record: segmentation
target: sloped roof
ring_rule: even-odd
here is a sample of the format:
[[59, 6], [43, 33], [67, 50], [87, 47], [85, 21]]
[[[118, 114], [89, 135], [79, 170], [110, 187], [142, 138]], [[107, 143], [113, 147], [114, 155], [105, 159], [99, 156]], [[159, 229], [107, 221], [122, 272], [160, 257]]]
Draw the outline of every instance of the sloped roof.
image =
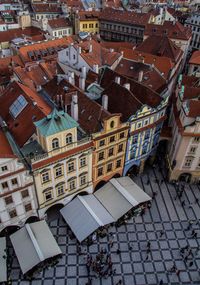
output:
[[162, 24], [164, 25], [151, 24], [147, 24], [145, 28], [145, 33], [143, 34], [150, 36], [150, 35], [154, 35], [163, 36], [163, 35], [167, 36], [172, 39], [177, 39], [188, 40], [191, 38], [192, 34], [192, 33], [190, 29], [191, 28], [185, 27], [180, 23], [177, 20], [174, 24], [172, 21], [166, 21]]
[[[48, 115], [51, 111], [50, 107], [45, 100], [34, 91], [20, 83], [16, 82], [12, 82], [3, 92], [0, 98], [0, 116], [6, 121], [9, 130], [13, 136], [16, 142], [20, 147], [24, 145], [30, 137], [34, 134], [35, 130], [35, 125], [34, 127], [33, 121], [42, 119], [44, 116]], [[20, 95], [23, 95], [28, 104], [26, 106], [16, 118], [13, 118], [10, 112], [9, 108], [13, 103]]]
[[194, 51], [189, 61], [189, 65], [190, 64], [200, 65], [200, 51], [198, 50], [199, 51]]
[[70, 23], [67, 19], [63, 18], [56, 18], [58, 19], [54, 19], [48, 20], [48, 25], [53, 29], [58, 29], [65, 28], [72, 25]]
[[34, 27], [28, 27], [23, 29], [19, 28], [15, 29], [10, 29], [7, 31], [1, 31], [0, 43], [1, 42], [9, 42], [15, 38], [19, 37], [28, 36], [32, 38], [34, 36], [42, 35], [43, 37], [44, 32], [38, 28]]
[[148, 23], [151, 16], [151, 14], [149, 13], [137, 13], [130, 11], [120, 10], [109, 8], [105, 8], [100, 15], [100, 20], [106, 20], [114, 22], [118, 22], [123, 23], [137, 25], [145, 26]]
[[79, 20], [82, 21], [97, 20], [98, 20], [100, 13], [99, 11], [80, 11], [78, 12]]
[[198, 100], [190, 100], [189, 103], [189, 112], [187, 116], [195, 118], [200, 116], [200, 100], [196, 99]]
[[14, 154], [12, 149], [3, 131], [0, 128], [0, 158], [13, 158], [17, 156]]
[[39, 121], [35, 122], [34, 123], [34, 124], [42, 135], [46, 137], [66, 130], [78, 127], [78, 123], [71, 117], [66, 113], [63, 111], [59, 111], [56, 109], [54, 109], [51, 113], [44, 118]]
[[153, 55], [170, 58], [173, 62], [177, 62], [180, 58], [183, 53], [183, 51], [178, 47], [166, 36], [161, 36], [154, 35], [150, 36], [135, 49], [138, 51], [149, 53]]
[[33, 4], [31, 5], [34, 12], [37, 13], [54, 13], [61, 14], [62, 12], [62, 11], [61, 7], [57, 4], [44, 4], [38, 3], [40, 4]]

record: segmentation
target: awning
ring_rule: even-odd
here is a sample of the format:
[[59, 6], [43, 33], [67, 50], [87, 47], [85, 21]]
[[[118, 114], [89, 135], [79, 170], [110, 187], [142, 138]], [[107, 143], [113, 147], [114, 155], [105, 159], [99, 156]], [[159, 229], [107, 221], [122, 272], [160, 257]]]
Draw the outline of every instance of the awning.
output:
[[132, 204], [125, 198], [111, 182], [109, 182], [104, 185], [104, 186], [94, 193], [94, 195], [101, 203], [107, 210], [110, 213], [114, 219], [116, 221], [126, 213], [132, 208]]
[[20, 265], [21, 269], [24, 274], [33, 268], [38, 264], [47, 259], [58, 255], [62, 253], [46, 222], [44, 221], [41, 221], [30, 224], [27, 224], [22, 228], [10, 236], [11, 241], [13, 246]]
[[6, 239], [5, 237], [1, 237], [0, 240], [0, 283], [2, 282], [6, 282], [7, 280], [7, 262], [6, 245]]
[[122, 178], [112, 179], [107, 183], [103, 187], [93, 194], [82, 196], [78, 196], [64, 207], [60, 211], [66, 222], [68, 224], [78, 240], [81, 242], [101, 226], [111, 223], [116, 221], [133, 208], [144, 202], [151, 200], [151, 198], [135, 183], [128, 177], [120, 177]]
[[81, 242], [101, 226], [111, 223], [114, 221], [112, 217], [100, 203], [93, 195], [88, 195], [84, 196], [78, 196], [64, 207], [60, 211], [67, 224], [68, 224], [78, 240]]

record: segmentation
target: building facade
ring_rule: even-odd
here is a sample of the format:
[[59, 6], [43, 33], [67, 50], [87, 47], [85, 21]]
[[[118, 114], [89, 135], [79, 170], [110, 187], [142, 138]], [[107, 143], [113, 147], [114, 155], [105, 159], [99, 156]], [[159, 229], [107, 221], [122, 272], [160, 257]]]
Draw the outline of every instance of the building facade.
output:
[[200, 12], [197, 12], [193, 14], [185, 21], [185, 26], [188, 27], [190, 27], [192, 31], [192, 39], [190, 45], [190, 51], [196, 50], [200, 50]]
[[33, 179], [26, 167], [13, 151], [5, 134], [1, 129], [0, 131], [0, 138], [1, 142], [0, 155], [0, 232], [6, 228], [8, 229], [14, 226], [16, 227], [21, 226], [31, 218], [37, 218], [37, 204], [36, 200], [34, 184]]
[[200, 87], [192, 87], [182, 82], [182, 75], [180, 75], [178, 84], [176, 90], [176, 95], [174, 99], [172, 111], [170, 124], [172, 128], [172, 139], [169, 145], [168, 154], [169, 180], [178, 180], [188, 182], [200, 182], [200, 104], [199, 97]]
[[36, 126], [38, 142], [44, 151], [44, 154], [36, 156], [32, 161], [32, 167], [38, 202], [38, 212], [40, 217], [44, 216], [48, 208], [56, 204], [60, 204], [64, 205], [76, 195], [81, 192], [92, 193], [92, 143], [89, 138], [80, 139], [78, 131], [78, 123], [63, 111], [58, 111], [54, 110], [49, 116], [35, 123]]
[[94, 33], [95, 34], [99, 33], [99, 16], [100, 12], [96, 11], [81, 11], [74, 13], [74, 20], [75, 34], [77, 34], [80, 32]]

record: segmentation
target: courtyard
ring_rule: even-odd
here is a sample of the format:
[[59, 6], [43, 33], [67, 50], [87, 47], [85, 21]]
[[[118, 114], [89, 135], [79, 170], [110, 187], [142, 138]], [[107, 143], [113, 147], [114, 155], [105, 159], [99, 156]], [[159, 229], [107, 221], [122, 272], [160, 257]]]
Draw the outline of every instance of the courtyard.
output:
[[[23, 285], [27, 284], [40, 285], [85, 285], [88, 281], [86, 265], [86, 257], [88, 253], [94, 256], [100, 252], [101, 248], [108, 249], [108, 244], [112, 235], [114, 243], [110, 250], [114, 269], [116, 269], [116, 273], [106, 279], [96, 278], [91, 272], [92, 284], [97, 285], [115, 285], [121, 279], [123, 285], [158, 285], [161, 279], [164, 284], [200, 284], [200, 225], [199, 221], [200, 215], [200, 186], [196, 185], [186, 185], [181, 200], [176, 197], [176, 191], [174, 185], [165, 182], [165, 173], [161, 170], [157, 168], [149, 168], [140, 176], [132, 178], [145, 192], [151, 196], [156, 192], [151, 208], [146, 211], [144, 215], [129, 220], [126, 224], [116, 228], [115, 226], [109, 228], [109, 235], [103, 238], [99, 238], [89, 247], [85, 245], [81, 246], [81, 251], [85, 254], [81, 255], [76, 252], [79, 245], [76, 239], [70, 239], [69, 234], [69, 229], [60, 216], [56, 219], [49, 222], [50, 228], [58, 243], [63, 253], [63, 257], [56, 266], [52, 267], [37, 274], [35, 279], [31, 281], [24, 280], [16, 257], [11, 246], [9, 246], [9, 266], [8, 271], [13, 285]], [[185, 262], [180, 253], [180, 249], [188, 245], [192, 253]], [[179, 276], [173, 272], [169, 272], [170, 268], [175, 265], [180, 272]], [[151, 251], [147, 260], [147, 244], [148, 240], [151, 244]], [[192, 237], [192, 231], [197, 232], [197, 238]], [[188, 231], [189, 220], [192, 225]]]

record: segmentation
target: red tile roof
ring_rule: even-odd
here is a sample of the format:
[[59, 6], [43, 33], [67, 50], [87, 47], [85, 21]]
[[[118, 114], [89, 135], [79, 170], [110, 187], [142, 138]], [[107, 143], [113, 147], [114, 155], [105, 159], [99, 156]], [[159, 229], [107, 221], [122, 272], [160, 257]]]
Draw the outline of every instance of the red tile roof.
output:
[[151, 16], [150, 13], [137, 13], [129, 11], [112, 9], [113, 8], [105, 8], [100, 15], [100, 20], [105, 20], [114, 22], [118, 22], [127, 24], [131, 25], [136, 25], [145, 26], [149, 21]]
[[74, 11], [80, 10], [84, 10], [83, 4], [82, 4], [81, 0], [63, 0], [62, 2], [66, 3], [69, 8]]
[[114, 49], [114, 51], [119, 52], [123, 51], [123, 49], [128, 49], [133, 50], [136, 46], [135, 44], [128, 42], [109, 42], [101, 41], [101, 46], [108, 49]]
[[199, 78], [195, 77], [196, 76], [191, 76], [183, 75], [182, 78], [182, 84], [185, 85], [189, 86], [190, 87], [198, 87], [199, 85]]
[[147, 64], [153, 64], [162, 74], [166, 79], [169, 78], [171, 71], [175, 65], [174, 64], [170, 58], [157, 56], [151, 54], [138, 51], [134, 50], [127, 49], [123, 49], [123, 54], [124, 58], [130, 59], [136, 61], [142, 61]]
[[198, 50], [199, 51], [194, 51], [189, 61], [189, 65], [190, 64], [200, 65], [200, 51]]
[[66, 48], [69, 44], [73, 42], [72, 38], [70, 37], [63, 37], [63, 38], [52, 40], [46, 41], [40, 42], [42, 43], [37, 43], [30, 45], [22, 47], [19, 50], [19, 54], [24, 62], [36, 61], [38, 60], [37, 58], [31, 59], [28, 53], [38, 51], [46, 50], [49, 48], [54, 48], [54, 52], [53, 54], [49, 54], [48, 50], [46, 56], [42, 56], [42, 58], [53, 58], [57, 57], [57, 50], [59, 50], [63, 48]]
[[[24, 145], [27, 141], [35, 132], [35, 127], [33, 123], [34, 120], [39, 120], [50, 113], [51, 109], [44, 99], [35, 92], [29, 88], [17, 82], [12, 82], [4, 91], [0, 97], [0, 115], [6, 122], [10, 131], [14, 138], [16, 142], [20, 147]], [[27, 105], [15, 119], [10, 115], [9, 109], [12, 104], [20, 95], [23, 95], [25, 99], [28, 103]]]
[[7, 67], [7, 69], [9, 65], [14, 64], [14, 66], [24, 66], [24, 65], [20, 57], [18, 56], [20, 55], [14, 55], [16, 56], [11, 56], [3, 58], [0, 58], [0, 68], [4, 68]]
[[143, 79], [141, 83], [144, 85], [157, 92], [160, 93], [166, 88], [166, 81], [156, 69], [150, 65], [145, 64], [141, 62], [135, 62], [131, 60], [123, 59], [122, 59], [118, 65], [115, 70], [118, 74], [124, 75], [137, 81], [139, 76], [139, 72], [143, 70]]
[[16, 156], [13, 152], [11, 147], [3, 131], [0, 128], [0, 143], [1, 141], [0, 148], [0, 158], [15, 158]]
[[200, 115], [200, 100], [198, 99], [196, 100], [190, 100], [189, 103], [189, 112], [187, 116], [194, 118], [199, 117]]
[[161, 36], [154, 35], [150, 36], [135, 49], [138, 51], [139, 51], [152, 54], [153, 55], [170, 58], [173, 62], [177, 63], [181, 57], [183, 53], [183, 51], [178, 47], [166, 36]]
[[65, 27], [71, 26], [71, 24], [67, 19], [63, 18], [56, 18], [58, 19], [54, 19], [48, 20], [48, 24], [51, 28], [52, 29], [58, 29], [67, 28]]
[[[44, 87], [45, 89], [52, 99], [56, 101], [57, 95], [57, 94], [61, 95], [64, 102], [64, 105], [70, 105], [72, 100], [72, 96], [76, 91], [78, 96], [79, 115], [79, 119], [78, 121], [83, 130], [90, 134], [100, 131], [102, 128], [103, 120], [106, 118], [110, 117], [111, 114], [109, 112], [102, 108], [102, 106], [96, 102], [90, 99], [80, 90], [76, 87], [71, 85], [70, 83], [65, 80], [63, 80], [58, 84], [57, 85], [56, 79], [54, 79], [48, 83]], [[64, 90], [64, 87], [68, 87], [67, 91]]]
[[145, 29], [145, 33], [143, 33], [147, 36], [154, 35], [163, 36], [163, 35], [167, 36], [171, 39], [177, 39], [188, 40], [191, 38], [192, 34], [190, 28], [186, 27], [184, 27], [181, 23], [177, 22], [175, 24], [171, 21], [165, 21], [163, 25], [147, 24]]
[[[105, 89], [103, 93], [108, 95], [109, 108], [107, 109], [112, 113], [122, 113], [122, 120], [125, 121], [139, 109], [144, 105], [146, 105], [152, 108], [156, 108], [161, 103], [162, 99], [159, 94], [155, 92], [143, 85], [137, 82], [119, 74], [112, 70], [108, 68], [106, 68], [103, 73], [100, 79], [100, 85]], [[130, 92], [122, 85], [126, 83], [130, 83]], [[120, 85], [114, 82], [116, 77], [120, 77]]]
[[78, 16], [80, 21], [85, 21], [94, 20], [98, 20], [99, 18], [100, 12], [98, 11], [79, 11], [77, 15]]
[[185, 86], [184, 89], [183, 100], [195, 98], [199, 98], [198, 97], [200, 98], [200, 87], [195, 87]]
[[[92, 39], [93, 40], [88, 40], [81, 43], [75, 45], [75, 47], [79, 47], [78, 46], [82, 48], [81, 54], [82, 58], [86, 61], [89, 66], [93, 67], [93, 65], [97, 64], [100, 66], [106, 65], [111, 66], [121, 57], [121, 53], [115, 52], [111, 52], [110, 50], [100, 46], [102, 45], [96, 41]], [[92, 46], [92, 50], [93, 51], [89, 52], [89, 48], [91, 44]]]
[[43, 4], [39, 3], [41, 4], [33, 4], [31, 5], [33, 10], [33, 12], [38, 13], [42, 13], [46, 14], [47, 13], [51, 13], [62, 14], [62, 10], [60, 6], [58, 4], [54, 4], [50, 3], [52, 4], [45, 3], [47, 4]]
[[1, 31], [0, 42], [10, 42], [14, 39], [20, 37], [28, 36], [31, 40], [32, 38], [32, 37], [40, 35], [41, 36], [43, 36], [44, 32], [38, 28], [34, 27], [26, 27], [28, 28], [20, 29], [22, 28], [14, 29], [10, 29], [7, 31]]

